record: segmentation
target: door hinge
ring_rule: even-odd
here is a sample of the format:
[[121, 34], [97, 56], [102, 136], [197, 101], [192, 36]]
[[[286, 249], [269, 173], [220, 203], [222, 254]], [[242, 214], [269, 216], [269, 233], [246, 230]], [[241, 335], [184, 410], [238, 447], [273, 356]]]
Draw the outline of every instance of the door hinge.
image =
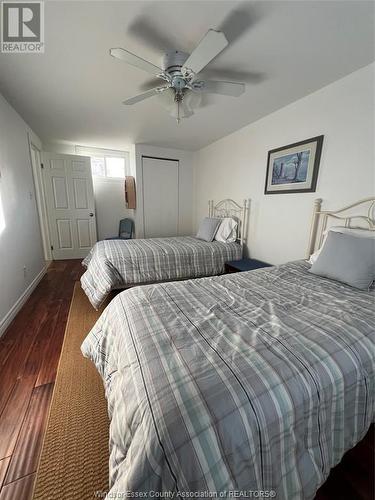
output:
[[51, 249], [53, 252], [54, 248], [51, 244]]
[[42, 163], [40, 164], [42, 169], [44, 169], [44, 164]]

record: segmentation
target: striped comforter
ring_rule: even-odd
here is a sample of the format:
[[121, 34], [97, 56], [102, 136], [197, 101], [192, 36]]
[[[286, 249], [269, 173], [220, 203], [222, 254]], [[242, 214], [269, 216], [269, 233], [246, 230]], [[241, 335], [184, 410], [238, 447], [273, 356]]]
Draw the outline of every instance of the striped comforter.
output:
[[242, 247], [236, 243], [225, 243], [214, 241], [209, 243], [193, 237], [173, 237], [168, 238], [137, 239], [131, 240], [108, 240], [97, 242], [82, 264], [88, 268], [81, 278], [81, 285], [93, 306], [97, 309], [113, 289], [136, 284], [179, 279], [216, 275], [224, 272], [224, 265], [226, 261], [242, 259]]
[[280, 266], [224, 276], [138, 287], [121, 293], [108, 306], [82, 345], [83, 354], [92, 359], [104, 380], [111, 422], [110, 435], [110, 498], [119, 498], [127, 492], [146, 492], [145, 498], [155, 497], [155, 492], [163, 492], [164, 497], [211, 495], [251, 497], [251, 491], [261, 491], [265, 496], [288, 500], [313, 498], [318, 488], [345, 453], [364, 436], [374, 418], [374, 340], [375, 320], [374, 293], [358, 291], [350, 287], [309, 273], [307, 262], [296, 262]]

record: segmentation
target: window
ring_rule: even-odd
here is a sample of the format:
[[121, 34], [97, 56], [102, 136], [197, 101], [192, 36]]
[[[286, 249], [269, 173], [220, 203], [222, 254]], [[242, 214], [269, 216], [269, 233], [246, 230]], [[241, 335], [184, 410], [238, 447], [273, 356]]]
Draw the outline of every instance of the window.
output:
[[104, 177], [106, 176], [105, 161], [104, 157], [91, 157], [91, 166], [92, 174], [93, 176]]
[[109, 177], [125, 177], [125, 163], [124, 158], [108, 157], [105, 158], [106, 166], [106, 176]]
[[93, 177], [113, 179], [123, 179], [129, 170], [129, 153], [127, 152], [106, 150], [106, 149], [84, 147], [80, 146], [76, 146], [76, 153], [81, 155], [90, 156], [92, 173]]
[[125, 159], [120, 157], [115, 157], [107, 156], [101, 157], [91, 156], [91, 163], [92, 175], [96, 177], [119, 178], [125, 178]]

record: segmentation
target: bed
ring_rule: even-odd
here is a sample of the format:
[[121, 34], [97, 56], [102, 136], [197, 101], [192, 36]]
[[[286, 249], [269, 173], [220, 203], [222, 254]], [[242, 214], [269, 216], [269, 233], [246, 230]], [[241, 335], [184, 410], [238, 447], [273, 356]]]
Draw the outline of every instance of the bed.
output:
[[[110, 498], [128, 493], [153, 497], [250, 497], [292, 500], [313, 499], [317, 490], [346, 451], [363, 438], [374, 418], [374, 333], [375, 327], [374, 292], [357, 290], [342, 283], [311, 274], [307, 260], [242, 273], [132, 288], [118, 295], [108, 306], [82, 345], [82, 353], [94, 362], [104, 381], [110, 419]], [[309, 248], [310, 254], [318, 237], [318, 218], [341, 217], [341, 212], [323, 212], [316, 204]], [[367, 217], [374, 229], [374, 218]]]
[[209, 203], [209, 217], [221, 218], [232, 217], [238, 222], [237, 241], [230, 243], [225, 243], [218, 241], [207, 242], [190, 236], [181, 237], [121, 240], [108, 240], [97, 242], [84, 260], [83, 265], [88, 268], [81, 278], [81, 285], [93, 306], [97, 309], [103, 302], [112, 290], [142, 284], [184, 279], [223, 274], [225, 262], [242, 258], [243, 243], [246, 239], [248, 200], [244, 200], [242, 206], [229, 199], [221, 201], [215, 205], [211, 199]]

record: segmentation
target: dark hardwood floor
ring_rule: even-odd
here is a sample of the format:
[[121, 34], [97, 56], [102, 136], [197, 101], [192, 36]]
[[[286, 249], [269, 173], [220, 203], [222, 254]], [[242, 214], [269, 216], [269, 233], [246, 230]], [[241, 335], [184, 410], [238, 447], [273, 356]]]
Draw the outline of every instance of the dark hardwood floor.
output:
[[[45, 276], [0, 340], [0, 500], [30, 500], [56, 374], [57, 367], [75, 281], [79, 279], [82, 273], [80, 261], [54, 261]], [[315, 500], [374, 500], [374, 427], [372, 427], [365, 439], [352, 450], [346, 454], [342, 461], [331, 473], [326, 483], [321, 487]]]
[[49, 268], [47, 273], [0, 340], [0, 500], [30, 500], [44, 433], [63, 339], [74, 285], [82, 273], [81, 260], [72, 261], [54, 261]]

